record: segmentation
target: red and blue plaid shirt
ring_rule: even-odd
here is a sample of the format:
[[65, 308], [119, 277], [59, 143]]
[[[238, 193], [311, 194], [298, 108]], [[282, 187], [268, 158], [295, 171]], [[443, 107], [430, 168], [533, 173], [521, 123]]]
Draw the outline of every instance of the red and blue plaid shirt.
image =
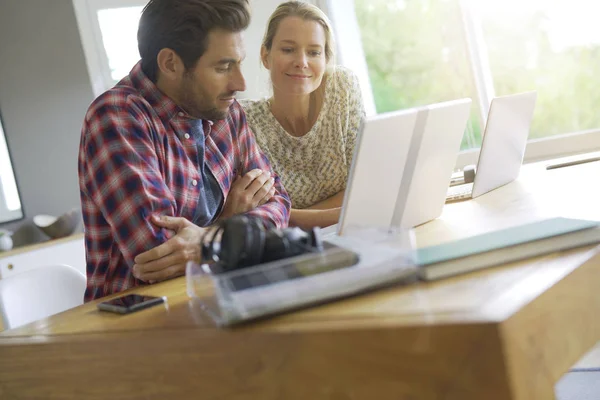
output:
[[[191, 117], [166, 96], [146, 77], [139, 62], [127, 76], [114, 87], [97, 98], [89, 108], [83, 124], [78, 166], [81, 199], [85, 231], [87, 278], [86, 301], [124, 290], [143, 283], [132, 276], [132, 268], [136, 256], [165, 242], [170, 236], [168, 231], [152, 224], [150, 218], [153, 214], [183, 217], [193, 221], [200, 196], [199, 183], [202, 165], [198, 165], [198, 147], [189, 129], [199, 121]], [[215, 178], [225, 200], [235, 177], [256, 168], [270, 171], [275, 178], [276, 193], [269, 202], [247, 213], [261, 218], [268, 225], [280, 228], [288, 226], [290, 201], [278, 178], [273, 172], [267, 159], [256, 144], [255, 139], [247, 124], [245, 115], [240, 105], [234, 102], [226, 119], [216, 122], [202, 121], [205, 134], [205, 163]]]

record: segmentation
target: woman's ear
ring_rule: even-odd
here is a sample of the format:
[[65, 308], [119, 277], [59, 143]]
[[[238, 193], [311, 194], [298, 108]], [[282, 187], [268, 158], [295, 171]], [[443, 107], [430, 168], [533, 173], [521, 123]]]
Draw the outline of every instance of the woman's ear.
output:
[[262, 46], [261, 47], [261, 60], [264, 67], [268, 70], [270, 70], [270, 65], [268, 57], [269, 53], [269, 52], [264, 45]]
[[168, 80], [176, 80], [182, 75], [185, 70], [185, 68], [181, 59], [176, 52], [168, 48], [164, 48], [160, 50], [157, 56], [157, 60], [158, 68], [161, 76]]

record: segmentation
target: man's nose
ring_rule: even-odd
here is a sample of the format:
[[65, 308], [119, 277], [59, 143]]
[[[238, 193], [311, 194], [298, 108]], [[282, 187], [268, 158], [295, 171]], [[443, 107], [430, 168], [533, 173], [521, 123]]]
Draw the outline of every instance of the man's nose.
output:
[[232, 77], [231, 82], [230, 80], [229, 90], [232, 92], [242, 92], [246, 90], [246, 84], [245, 79], [242, 73], [240, 68], [238, 68], [236, 72]]

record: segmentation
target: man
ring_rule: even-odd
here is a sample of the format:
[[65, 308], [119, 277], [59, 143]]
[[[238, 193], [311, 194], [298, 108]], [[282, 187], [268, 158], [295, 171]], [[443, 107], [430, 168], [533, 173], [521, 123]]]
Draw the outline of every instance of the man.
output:
[[200, 243], [205, 227], [222, 218], [244, 212], [261, 218], [266, 227], [286, 227], [288, 222], [290, 207], [289, 197], [256, 144], [241, 107], [235, 99], [236, 92], [246, 90], [240, 67], [244, 55], [241, 33], [250, 23], [248, 0], [150, 0], [142, 13], [138, 33], [138, 43], [141, 60], [124, 79], [93, 102], [85, 116], [79, 154], [79, 181], [85, 228], [87, 275], [86, 301], [124, 290], [144, 282], [153, 283], [181, 275], [188, 260], [200, 261]]

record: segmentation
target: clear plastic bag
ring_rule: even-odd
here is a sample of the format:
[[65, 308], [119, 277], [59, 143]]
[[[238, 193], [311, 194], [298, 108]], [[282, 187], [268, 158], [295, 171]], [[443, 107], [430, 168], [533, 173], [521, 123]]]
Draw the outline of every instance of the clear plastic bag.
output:
[[213, 273], [210, 264], [187, 263], [186, 275], [188, 296], [201, 306], [218, 326], [225, 326], [353, 295], [387, 285], [416, 278], [415, 248], [412, 230], [393, 231], [364, 228], [356, 228], [348, 231], [343, 237], [332, 235], [324, 238], [325, 246], [324, 251], [305, 254], [223, 273]]

